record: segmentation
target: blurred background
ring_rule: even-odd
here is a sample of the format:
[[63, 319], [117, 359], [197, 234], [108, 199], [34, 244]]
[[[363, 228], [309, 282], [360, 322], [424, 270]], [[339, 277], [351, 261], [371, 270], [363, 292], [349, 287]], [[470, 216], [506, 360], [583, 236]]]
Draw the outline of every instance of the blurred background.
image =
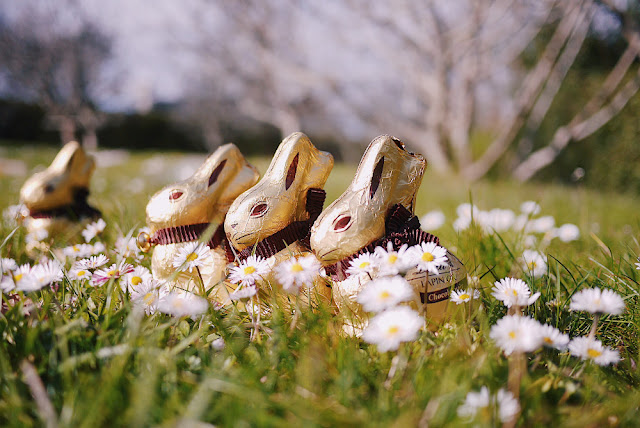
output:
[[[55, 146], [75, 138], [91, 149], [166, 150], [207, 152], [231, 140], [247, 155], [271, 155], [284, 135], [301, 129], [317, 144], [344, 162], [357, 162], [369, 141], [381, 133], [391, 133], [428, 158], [430, 169], [471, 182], [484, 178], [554, 181], [637, 194], [640, 190], [640, 3], [636, 0], [431, 0], [375, 2], [363, 0], [277, 0], [271, 1], [157, 0], [0, 0], [0, 145], [15, 147], [36, 142]], [[21, 167], [4, 158], [0, 173]]]

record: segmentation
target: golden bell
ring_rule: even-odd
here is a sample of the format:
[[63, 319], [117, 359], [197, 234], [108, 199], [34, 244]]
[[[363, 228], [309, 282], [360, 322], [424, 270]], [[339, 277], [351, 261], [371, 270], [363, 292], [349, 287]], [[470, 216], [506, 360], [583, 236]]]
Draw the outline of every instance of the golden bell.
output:
[[[220, 283], [226, 275], [227, 260], [224, 248], [225, 244], [222, 226], [229, 207], [235, 198], [258, 181], [259, 174], [256, 168], [248, 163], [237, 147], [231, 143], [220, 147], [206, 159], [200, 168], [188, 179], [167, 186], [153, 195], [146, 207], [146, 220], [151, 233], [150, 237], [142, 232], [138, 237], [138, 245], [148, 250], [153, 244], [152, 269], [154, 277], [161, 281], [165, 281], [179, 288], [189, 290], [196, 289], [200, 279], [197, 271], [177, 273], [172, 261], [188, 243], [198, 240], [204, 241], [210, 246], [211, 263], [199, 268], [205, 288], [209, 289]], [[213, 298], [224, 299], [227, 293], [222, 285], [208, 295]]]
[[[333, 158], [331, 154], [318, 150], [304, 133], [296, 132], [285, 138], [277, 149], [270, 165], [259, 183], [239, 196], [233, 203], [225, 220], [225, 231], [237, 257], [241, 260], [254, 253], [265, 258], [272, 267], [293, 256], [308, 253], [308, 247], [300, 243], [308, 234], [311, 224], [320, 212], [324, 201], [324, 185], [333, 166]], [[331, 291], [323, 284], [317, 286], [315, 291], [325, 300], [330, 301]], [[269, 283], [276, 284], [272, 279]]]
[[[71, 227], [82, 231], [83, 224], [78, 224], [100, 217], [100, 212], [89, 205], [87, 201], [91, 176], [95, 168], [95, 162], [92, 156], [88, 155], [79, 143], [72, 141], [63, 146], [49, 167], [45, 170], [35, 174], [26, 181], [20, 191], [20, 199], [29, 211], [29, 216], [24, 220], [24, 224], [30, 233], [43, 229], [51, 235], [61, 233], [68, 233]], [[26, 251], [30, 252], [35, 248], [28, 246]]]

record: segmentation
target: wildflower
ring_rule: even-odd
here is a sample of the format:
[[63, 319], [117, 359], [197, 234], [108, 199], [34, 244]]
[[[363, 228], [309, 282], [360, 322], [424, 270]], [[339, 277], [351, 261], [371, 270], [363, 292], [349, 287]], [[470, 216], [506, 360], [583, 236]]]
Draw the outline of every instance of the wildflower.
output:
[[86, 268], [76, 264], [73, 268], [69, 270], [68, 275], [71, 280], [90, 280], [92, 276], [92, 272]]
[[131, 297], [131, 301], [135, 307], [143, 309], [147, 315], [152, 315], [157, 311], [159, 302], [167, 293], [166, 288], [161, 286], [161, 284], [149, 275], [137, 286], [132, 288], [130, 296]]
[[46, 262], [39, 264], [35, 266], [31, 269], [31, 273], [37, 280], [40, 285], [40, 288], [62, 280], [64, 276], [61, 264], [54, 260], [47, 260]]
[[187, 243], [184, 247], [179, 250], [173, 261], [173, 266], [180, 271], [187, 271], [192, 272], [193, 268], [201, 267], [210, 257], [210, 247], [200, 242], [195, 241]]
[[12, 225], [14, 225], [16, 220], [23, 219], [29, 216], [30, 212], [28, 208], [23, 204], [19, 204], [15, 205], [11, 205], [6, 208], [3, 212], [3, 218], [7, 221]]
[[597, 365], [605, 366], [613, 363], [617, 363], [620, 359], [619, 352], [604, 346], [599, 340], [589, 337], [578, 337], [571, 340], [568, 345], [569, 350], [571, 355], [581, 358], [583, 360], [592, 359]]
[[525, 248], [533, 248], [536, 246], [537, 242], [537, 237], [534, 235], [525, 235], [523, 239], [523, 241]]
[[14, 290], [15, 288], [15, 283], [12, 277], [4, 275], [0, 277], [0, 290], [4, 293], [8, 293]]
[[520, 209], [522, 213], [530, 216], [539, 214], [541, 210], [541, 208], [539, 204], [534, 201], [525, 201], [520, 205]]
[[44, 240], [49, 237], [49, 233], [46, 229], [42, 228], [38, 228], [29, 233], [25, 238], [25, 242], [28, 243], [35, 243], [40, 242]]
[[514, 352], [531, 352], [539, 348], [541, 344], [540, 327], [542, 326], [537, 321], [529, 317], [507, 315], [499, 320], [491, 329], [490, 336], [504, 352], [507, 356]]
[[446, 249], [431, 242], [422, 242], [421, 244], [414, 246], [410, 249], [413, 261], [413, 263], [417, 265], [418, 270], [431, 272], [436, 275], [439, 273], [438, 268], [440, 266], [447, 265], [447, 260]]
[[91, 246], [90, 250], [90, 254], [95, 255], [105, 252], [106, 248], [104, 244], [101, 242], [96, 242]]
[[208, 310], [209, 305], [206, 299], [189, 292], [171, 292], [158, 301], [157, 310], [163, 313], [171, 315], [178, 318], [186, 316], [191, 316], [191, 317], [203, 314]]
[[453, 229], [457, 232], [460, 232], [467, 229], [471, 224], [471, 218], [469, 217], [460, 217], [456, 219], [452, 225]]
[[570, 305], [570, 310], [575, 311], [586, 311], [595, 314], [607, 314], [619, 315], [624, 311], [625, 305], [621, 296], [613, 291], [608, 289], [601, 290], [597, 286], [596, 288], [586, 289], [579, 291], [572, 297]]
[[492, 396], [488, 388], [484, 385], [479, 392], [470, 391], [467, 395], [464, 402], [457, 410], [458, 416], [462, 417], [473, 418], [477, 414], [479, 410], [486, 409], [492, 406], [498, 405], [498, 415], [501, 422], [507, 422], [511, 420], [516, 416], [520, 409], [518, 401], [512, 393], [503, 389], [499, 389], [496, 395]]
[[510, 391], [505, 390], [501, 388], [497, 391], [496, 398], [498, 405], [498, 411], [499, 417], [501, 422], [507, 422], [513, 420], [516, 416], [520, 410], [520, 406], [517, 399], [515, 397]]
[[504, 278], [499, 281], [495, 282], [492, 295], [496, 298], [504, 303], [507, 307], [516, 306], [526, 306], [530, 305], [536, 301], [540, 295], [539, 292], [532, 295], [528, 286], [523, 280], [512, 278]]
[[115, 244], [115, 252], [124, 258], [142, 258], [140, 251], [136, 243], [136, 238], [130, 237], [126, 237], [122, 236], [117, 238]]
[[269, 272], [270, 270], [269, 266], [266, 260], [260, 256], [252, 255], [242, 262], [238, 266], [231, 269], [229, 276], [229, 280], [233, 283], [241, 283], [245, 285], [254, 285], [256, 281]]
[[231, 300], [241, 300], [250, 298], [257, 294], [257, 287], [254, 285], [249, 285], [241, 284], [232, 292], [231, 292], [229, 296]]
[[99, 269], [94, 272], [90, 283], [94, 286], [102, 286], [107, 282], [112, 279], [116, 279], [133, 271], [134, 269], [132, 265], [122, 261], [119, 265], [113, 264], [109, 267], [105, 269]]
[[410, 266], [408, 254], [408, 245], [404, 244], [400, 247], [398, 251], [395, 251], [391, 242], [388, 242], [386, 250], [381, 247], [375, 247], [374, 254], [375, 264], [378, 268], [380, 276], [389, 275], [396, 275], [400, 273], [404, 273]]
[[572, 224], [564, 224], [555, 230], [554, 235], [558, 237], [561, 241], [566, 242], [570, 242], [579, 239], [580, 235], [580, 230], [576, 225]]
[[525, 229], [526, 232], [538, 233], [542, 234], [551, 231], [555, 226], [555, 221], [554, 217], [550, 216], [545, 216], [532, 220], [526, 224]]
[[18, 268], [17, 264], [14, 259], [8, 258], [4, 258], [0, 259], [0, 274], [8, 273], [9, 272], [13, 271]]
[[89, 242], [106, 228], [106, 223], [101, 217], [98, 221], [90, 223], [86, 227], [82, 232], [82, 236], [85, 238], [85, 242]]
[[88, 269], [94, 269], [102, 266], [110, 260], [104, 255], [100, 254], [98, 255], [83, 259], [76, 262], [74, 266], [76, 267]]
[[445, 221], [445, 216], [443, 212], [439, 210], [431, 211], [420, 218], [420, 223], [423, 229], [429, 231], [438, 229], [444, 225]]
[[498, 232], [509, 230], [514, 223], [516, 218], [515, 214], [513, 211], [506, 209], [494, 209], [488, 212], [480, 212], [477, 217], [477, 221], [483, 228], [487, 232], [495, 231]]
[[120, 283], [124, 291], [128, 291], [131, 292], [143, 283], [152, 279], [152, 276], [148, 269], [143, 266], [136, 266], [132, 271], [124, 275], [124, 283]]
[[285, 291], [296, 294], [301, 286], [312, 286], [314, 278], [319, 275], [320, 264], [314, 256], [310, 255], [305, 257], [294, 258], [284, 261], [277, 266], [275, 272], [276, 278]]
[[363, 290], [357, 296], [357, 302], [361, 304], [364, 310], [370, 312], [379, 312], [394, 307], [399, 303], [411, 300], [416, 296], [412, 286], [401, 276], [395, 276], [393, 277], [385, 277], [376, 279], [367, 283]]
[[451, 295], [450, 300], [458, 305], [463, 303], [468, 302], [472, 299], [477, 299], [481, 296], [479, 290], [470, 288], [466, 290], [457, 290], [453, 291]]
[[561, 333], [558, 329], [552, 326], [546, 324], [541, 326], [540, 330], [539, 330], [542, 342], [542, 345], [555, 348], [559, 350], [565, 350], [569, 341], [569, 335]]
[[489, 389], [484, 385], [479, 392], [470, 391], [467, 395], [463, 404], [458, 407], [457, 412], [458, 416], [462, 417], [473, 418], [477, 413], [481, 409], [488, 408], [491, 402], [491, 399]]
[[535, 278], [543, 276], [547, 271], [547, 261], [546, 257], [537, 251], [531, 250], [524, 250], [522, 257], [522, 259], [525, 269], [525, 271], [529, 273]]
[[405, 306], [401, 306], [384, 311], [371, 319], [369, 324], [363, 333], [363, 338], [367, 343], [377, 344], [379, 352], [385, 352], [391, 350], [396, 350], [401, 343], [415, 340], [424, 323], [423, 318], [415, 311]]
[[65, 247], [62, 251], [64, 256], [71, 259], [85, 258], [93, 254], [93, 247], [88, 244], [77, 244], [71, 246]]
[[376, 266], [375, 264], [375, 260], [370, 253], [363, 253], [354, 259], [350, 261], [349, 266], [346, 271], [346, 275], [357, 275], [365, 273], [369, 275], [374, 272]]

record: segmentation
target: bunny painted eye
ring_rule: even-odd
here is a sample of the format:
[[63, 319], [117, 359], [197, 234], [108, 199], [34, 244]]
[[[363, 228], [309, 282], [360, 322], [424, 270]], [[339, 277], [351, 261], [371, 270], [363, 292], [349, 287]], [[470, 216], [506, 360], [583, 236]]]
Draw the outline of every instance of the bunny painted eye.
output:
[[264, 215], [268, 209], [268, 205], [265, 203], [259, 203], [252, 208], [250, 215], [250, 217], [260, 217]]
[[299, 152], [294, 158], [288, 170], [285, 185], [285, 190], [288, 190], [294, 180], [296, 175], [299, 156]]
[[219, 176], [227, 161], [225, 158], [217, 167], [216, 167], [212, 173], [209, 178], [208, 185], [210, 186], [216, 182]]
[[351, 216], [347, 215], [343, 215], [338, 217], [334, 223], [334, 231], [339, 232], [345, 231], [346, 230], [350, 227], [351, 223]]
[[176, 190], [177, 191], [173, 191], [169, 196], [169, 199], [172, 200], [176, 200], [180, 198], [183, 194], [183, 192]]
[[48, 194], [53, 192], [55, 188], [52, 184], [49, 183], [45, 185], [44, 190], [45, 193]]
[[384, 165], [384, 156], [378, 162], [374, 170], [371, 181], [370, 190], [370, 198], [373, 198], [379, 186]]

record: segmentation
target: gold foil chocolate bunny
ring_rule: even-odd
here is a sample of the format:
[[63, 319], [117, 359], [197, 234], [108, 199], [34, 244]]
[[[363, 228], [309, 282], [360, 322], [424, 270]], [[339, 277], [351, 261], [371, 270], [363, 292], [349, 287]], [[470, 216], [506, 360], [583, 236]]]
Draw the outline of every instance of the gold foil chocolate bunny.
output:
[[[66, 144], [60, 151], [46, 170], [36, 173], [25, 182], [20, 192], [21, 203], [29, 210], [29, 215], [24, 220], [24, 224], [29, 232], [33, 233], [39, 230], [45, 230], [50, 234], [65, 232], [74, 227], [80, 230], [82, 225], [78, 226], [79, 222], [100, 217], [100, 212], [88, 204], [87, 199], [89, 192], [90, 179], [95, 167], [95, 162], [92, 156], [87, 155], [79, 143], [73, 141]], [[32, 243], [27, 247], [28, 252], [32, 252], [38, 244]]]
[[[333, 166], [333, 158], [331, 154], [318, 150], [304, 133], [296, 132], [285, 138], [278, 148], [269, 167], [260, 182], [237, 198], [232, 205], [225, 221], [225, 232], [235, 251], [230, 256], [241, 261], [253, 254], [266, 258], [272, 268], [281, 261], [309, 251], [308, 242], [309, 231], [313, 222], [321, 212], [325, 197], [323, 187]], [[310, 293], [319, 295], [322, 300], [331, 301], [331, 291], [325, 284], [319, 284]]]
[[[138, 244], [142, 250], [149, 250], [153, 244], [152, 271], [155, 278], [161, 281], [169, 281], [173, 286], [188, 290], [195, 289], [199, 280], [197, 271], [177, 273], [173, 265], [174, 259], [185, 246], [208, 233], [211, 261], [199, 269], [205, 288], [210, 289], [223, 280], [226, 274], [227, 261], [224, 248], [226, 241], [223, 225], [229, 207], [235, 198], [258, 181], [259, 174], [255, 167], [249, 164], [236, 146], [232, 144], [227, 144], [220, 147], [206, 159], [202, 166], [188, 179], [165, 187], [152, 196], [146, 208], [147, 225], [150, 229], [151, 236], [141, 233], [138, 239]], [[226, 299], [226, 294], [222, 285], [208, 295], [213, 298]]]
[[[385, 249], [390, 241], [396, 251], [404, 244], [411, 246], [424, 242], [439, 242], [436, 237], [421, 230], [419, 220], [413, 214], [416, 196], [427, 162], [421, 155], [408, 152], [401, 141], [387, 134], [374, 139], [364, 153], [353, 180], [345, 192], [324, 210], [312, 227], [310, 242], [312, 250], [334, 279], [333, 297], [340, 310], [360, 316], [364, 315], [355, 298], [368, 280], [358, 276], [349, 276], [346, 272], [350, 261], [365, 252], [373, 253], [377, 245]], [[449, 294], [449, 287], [466, 278], [466, 271], [457, 258], [448, 253], [450, 266], [446, 266], [436, 275], [419, 272], [415, 269], [408, 272], [406, 278], [418, 293], [427, 316], [434, 321], [444, 317]]]

